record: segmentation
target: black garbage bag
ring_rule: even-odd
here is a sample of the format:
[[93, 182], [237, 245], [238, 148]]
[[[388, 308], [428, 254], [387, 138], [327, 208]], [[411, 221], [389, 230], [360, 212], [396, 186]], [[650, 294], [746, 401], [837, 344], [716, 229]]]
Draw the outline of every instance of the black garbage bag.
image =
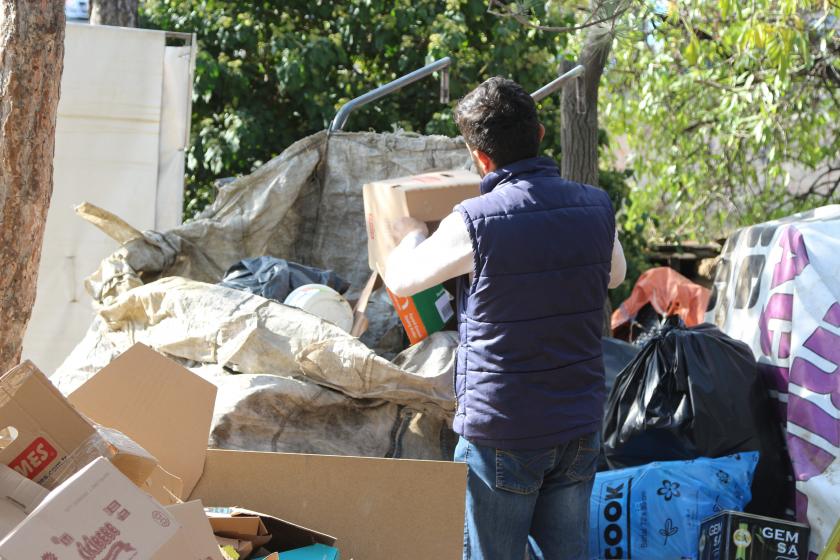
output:
[[295, 289], [305, 284], [321, 284], [326, 285], [343, 294], [351, 285], [331, 270], [324, 270], [268, 256], [264, 256], [242, 260], [230, 267], [219, 284], [223, 286], [248, 292], [281, 302]]
[[[625, 341], [614, 338], [606, 337], [602, 337], [602, 343], [606, 390], [608, 394], [612, 389], [618, 376], [635, 357], [640, 352], [640, 347]], [[610, 470], [604, 452], [603, 444], [600, 451], [598, 464], [597, 468], [598, 472]], [[607, 409], [607, 403], [605, 403], [605, 413]]]
[[713, 326], [706, 324], [687, 329], [677, 317], [669, 319], [618, 377], [609, 397], [604, 425], [604, 449], [608, 463], [613, 468], [642, 465], [653, 461], [688, 460], [700, 457], [720, 457], [744, 451], [759, 450], [760, 458], [753, 484], [753, 499], [746, 511], [777, 517], [782, 516], [790, 494], [786, 490], [790, 464], [784, 450], [781, 428], [774, 418], [773, 408], [753, 355], [748, 346], [729, 337]]
[[602, 342], [603, 355], [605, 374], [606, 390], [608, 394], [612, 389], [618, 376], [635, 357], [640, 351], [640, 347], [630, 343], [615, 338], [603, 337]]

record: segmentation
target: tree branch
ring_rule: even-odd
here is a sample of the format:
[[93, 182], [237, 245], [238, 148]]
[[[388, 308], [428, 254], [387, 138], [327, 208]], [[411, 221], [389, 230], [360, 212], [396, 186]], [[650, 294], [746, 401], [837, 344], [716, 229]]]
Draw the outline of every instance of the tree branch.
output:
[[[547, 32], [560, 33], [576, 32], [587, 28], [597, 26], [609, 22], [614, 22], [631, 8], [638, 0], [619, 0], [619, 3], [627, 1], [625, 5], [611, 14], [600, 17], [595, 20], [595, 14], [605, 6], [611, 0], [600, 0], [598, 4], [592, 9], [584, 22], [578, 25], [566, 26], [545, 26], [532, 23], [524, 13], [515, 11], [516, 8], [511, 9], [500, 0], [488, 0], [488, 8], [487, 13], [498, 17], [513, 19], [523, 26], [534, 29]], [[493, 7], [501, 7], [506, 11], [495, 11]]]
[[[795, 198], [800, 201], [805, 200], [812, 196], [818, 196], [824, 199], [831, 199], [840, 188], [840, 164], [835, 165], [829, 164], [828, 168], [818, 175], [807, 190], [801, 193], [796, 194]], [[829, 177], [836, 172], [836, 178], [831, 178], [825, 179]], [[829, 189], [824, 191], [825, 186]]]

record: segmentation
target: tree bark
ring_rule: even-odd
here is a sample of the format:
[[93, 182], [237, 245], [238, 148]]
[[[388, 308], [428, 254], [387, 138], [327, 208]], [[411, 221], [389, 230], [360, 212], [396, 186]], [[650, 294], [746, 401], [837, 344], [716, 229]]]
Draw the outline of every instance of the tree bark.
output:
[[[566, 72], [578, 64], [584, 65], [586, 72], [563, 88], [561, 142], [561, 173], [563, 177], [572, 181], [597, 186], [599, 181], [598, 148], [598, 95], [600, 82], [612, 44], [612, 31], [602, 26], [595, 26], [588, 29], [584, 45], [577, 63], [569, 61], [564, 62], [562, 71]], [[606, 299], [604, 310], [604, 325], [602, 331], [603, 336], [611, 336], [610, 318], [612, 310], [609, 298]]]
[[0, 0], [0, 264], [0, 373], [19, 363], [22, 340], [34, 303], [44, 228], [53, 186], [52, 182], [56, 119], [63, 65], [65, 24], [64, 3], [53, 0]]
[[563, 90], [562, 113], [561, 146], [562, 155], [561, 172], [563, 177], [572, 181], [598, 186], [598, 96], [600, 80], [612, 45], [612, 34], [610, 30], [599, 26], [588, 28], [584, 45], [577, 63], [566, 61], [563, 66], [563, 72], [568, 71], [577, 64], [585, 65], [585, 73], [565, 86]]
[[105, 25], [125, 27], [137, 27], [138, 19], [138, 0], [93, 0], [91, 11], [90, 23], [97, 25]]

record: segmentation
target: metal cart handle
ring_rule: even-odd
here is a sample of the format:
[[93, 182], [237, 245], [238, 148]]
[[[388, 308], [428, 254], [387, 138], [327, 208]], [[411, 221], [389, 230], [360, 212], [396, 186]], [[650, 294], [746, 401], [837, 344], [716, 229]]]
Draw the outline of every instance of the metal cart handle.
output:
[[584, 65], [578, 65], [573, 68], [539, 89], [531, 95], [535, 102], [538, 103], [564, 86], [566, 82], [583, 74], [585, 70]]
[[[328, 132], [342, 131], [351, 113], [360, 107], [396, 91], [437, 71], [447, 69], [451, 64], [451, 57], [445, 57], [426, 66], [394, 80], [348, 102], [340, 108], [329, 127]], [[441, 77], [442, 94], [448, 98], [448, 71], [445, 71]]]

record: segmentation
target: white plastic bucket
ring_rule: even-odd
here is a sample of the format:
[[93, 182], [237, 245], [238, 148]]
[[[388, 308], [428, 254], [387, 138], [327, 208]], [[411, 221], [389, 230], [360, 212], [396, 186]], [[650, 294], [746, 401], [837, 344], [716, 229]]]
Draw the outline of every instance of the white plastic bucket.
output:
[[319, 284], [309, 284], [298, 287], [290, 293], [285, 300], [284, 304], [299, 308], [334, 324], [348, 332], [352, 329], [353, 321], [353, 313], [350, 304], [337, 292], [328, 286]]

